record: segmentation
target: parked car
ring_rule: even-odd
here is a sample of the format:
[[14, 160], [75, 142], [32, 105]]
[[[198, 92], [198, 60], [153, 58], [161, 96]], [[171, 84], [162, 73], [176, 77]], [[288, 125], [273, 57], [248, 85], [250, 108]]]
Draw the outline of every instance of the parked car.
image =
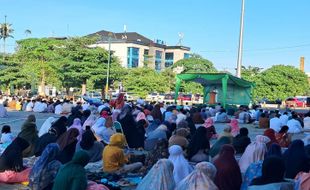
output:
[[165, 102], [174, 103], [175, 94], [165, 94], [164, 99]]
[[100, 99], [102, 99], [102, 97], [101, 93], [94, 91], [88, 91], [90, 92], [85, 92], [87, 93], [83, 95], [87, 97], [89, 98]]
[[306, 103], [304, 99], [303, 98], [291, 97], [289, 99], [288, 97], [285, 101], [286, 106], [289, 107], [304, 107]]
[[151, 93], [147, 95], [146, 100], [147, 101], [151, 102], [154, 101], [158, 101], [158, 93]]

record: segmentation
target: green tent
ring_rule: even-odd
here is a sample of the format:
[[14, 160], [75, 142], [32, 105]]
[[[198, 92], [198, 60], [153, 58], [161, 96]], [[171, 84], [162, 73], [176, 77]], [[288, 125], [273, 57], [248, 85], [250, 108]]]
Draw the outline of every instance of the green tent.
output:
[[216, 92], [217, 96], [217, 102], [220, 102], [225, 108], [227, 104], [238, 105], [248, 105], [251, 100], [251, 90], [254, 85], [250, 82], [236, 77], [230, 74], [226, 73], [186, 73], [184, 74], [180, 74], [176, 75], [176, 83], [175, 102], [176, 102], [182, 81], [190, 81], [200, 83], [204, 88], [204, 103], [208, 103], [209, 99], [210, 99], [209, 94], [211, 91]]

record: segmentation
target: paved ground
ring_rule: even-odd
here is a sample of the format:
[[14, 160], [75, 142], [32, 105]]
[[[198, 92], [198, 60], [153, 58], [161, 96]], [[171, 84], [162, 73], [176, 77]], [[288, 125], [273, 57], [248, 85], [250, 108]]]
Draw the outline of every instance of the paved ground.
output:
[[8, 117], [6, 118], [0, 118], [0, 127], [2, 128], [3, 125], [9, 125], [11, 126], [11, 130], [14, 135], [17, 135], [20, 130], [23, 123], [26, 119], [27, 119], [28, 115], [33, 114], [36, 116], [36, 121], [38, 129], [39, 129], [46, 119], [51, 116], [58, 117], [59, 117], [59, 115], [44, 113], [23, 112], [22, 112], [13, 111], [9, 112], [8, 113]]

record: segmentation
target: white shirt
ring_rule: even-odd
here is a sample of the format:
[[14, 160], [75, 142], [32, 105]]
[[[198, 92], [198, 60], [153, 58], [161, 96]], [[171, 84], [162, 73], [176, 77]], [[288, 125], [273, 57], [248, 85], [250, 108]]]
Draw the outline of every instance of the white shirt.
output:
[[160, 108], [162, 115], [166, 110], [166, 109], [162, 107]]
[[304, 129], [310, 130], [310, 117], [305, 117], [303, 121], [304, 123]]
[[26, 111], [29, 112], [33, 111], [33, 106], [34, 106], [33, 102], [29, 102], [26, 107]]
[[180, 122], [184, 120], [185, 121], [187, 117], [185, 117], [187, 116], [181, 113], [180, 113], [178, 114], [177, 115], [176, 124], [178, 124]]
[[3, 144], [6, 143], [11, 143], [13, 141], [14, 137], [12, 134], [13, 133], [3, 133], [1, 137], [1, 141]]
[[62, 112], [67, 113], [71, 113], [72, 107], [74, 107], [74, 105], [70, 103], [65, 102], [63, 105], [62, 110]]
[[110, 140], [110, 137], [117, 132], [115, 131], [111, 128], [109, 128], [103, 127], [103, 128], [100, 138], [102, 138], [102, 139], [105, 143], [109, 144]]
[[280, 118], [282, 126], [287, 125], [288, 119], [289, 119], [288, 115], [287, 115], [284, 114], [280, 116]]
[[282, 124], [281, 120], [277, 117], [273, 117], [275, 118], [270, 119], [270, 128], [274, 130], [275, 132], [279, 132], [281, 129]]
[[302, 132], [302, 127], [299, 121], [295, 119], [292, 119], [287, 122], [287, 126], [289, 127], [288, 133], [298, 133]]
[[63, 105], [59, 104], [55, 107], [55, 114], [59, 114], [59, 116], [62, 112], [62, 106]]
[[101, 117], [99, 118], [98, 118], [93, 126], [91, 127], [92, 129], [95, 133], [99, 139], [99, 141], [103, 140], [103, 138], [104, 134], [103, 134], [105, 129], [105, 125], [106, 119]]
[[83, 111], [87, 110], [89, 106], [89, 104], [88, 103], [84, 103], [82, 106]]
[[40, 102], [36, 102], [33, 109], [34, 112], [44, 112], [47, 107], [48, 106], [44, 103]]

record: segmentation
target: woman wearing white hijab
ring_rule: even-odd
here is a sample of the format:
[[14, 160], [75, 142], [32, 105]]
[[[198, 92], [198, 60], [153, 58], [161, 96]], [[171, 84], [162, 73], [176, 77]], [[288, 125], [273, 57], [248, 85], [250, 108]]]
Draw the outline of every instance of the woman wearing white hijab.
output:
[[83, 125], [83, 130], [86, 130], [86, 126], [90, 126], [91, 127], [96, 123], [97, 117], [96, 115], [92, 114], [86, 119], [86, 120]]
[[189, 164], [187, 160], [184, 157], [182, 148], [178, 145], [174, 145], [169, 148], [169, 153], [170, 155], [168, 159], [173, 162], [174, 168], [173, 173], [176, 184], [177, 184], [187, 176], [190, 174], [193, 169]]
[[218, 187], [213, 183], [212, 178], [214, 179], [216, 173], [216, 169], [214, 165], [208, 162], [200, 162], [195, 166], [195, 170], [184, 179], [180, 182], [176, 188], [178, 190], [200, 190], [204, 189], [211, 190], [218, 190]]
[[258, 135], [255, 137], [255, 141], [248, 145], [245, 151], [239, 161], [239, 165], [240, 167], [241, 173], [245, 173], [250, 164], [253, 163], [264, 160], [265, 154], [267, 152], [267, 148], [266, 143], [267, 143], [271, 140], [267, 137], [262, 135]]
[[39, 130], [38, 136], [40, 137], [45, 134], [48, 133], [48, 132], [51, 127], [53, 123], [53, 122], [57, 119], [53, 117], [49, 117], [49, 118], [45, 120], [45, 121]]

